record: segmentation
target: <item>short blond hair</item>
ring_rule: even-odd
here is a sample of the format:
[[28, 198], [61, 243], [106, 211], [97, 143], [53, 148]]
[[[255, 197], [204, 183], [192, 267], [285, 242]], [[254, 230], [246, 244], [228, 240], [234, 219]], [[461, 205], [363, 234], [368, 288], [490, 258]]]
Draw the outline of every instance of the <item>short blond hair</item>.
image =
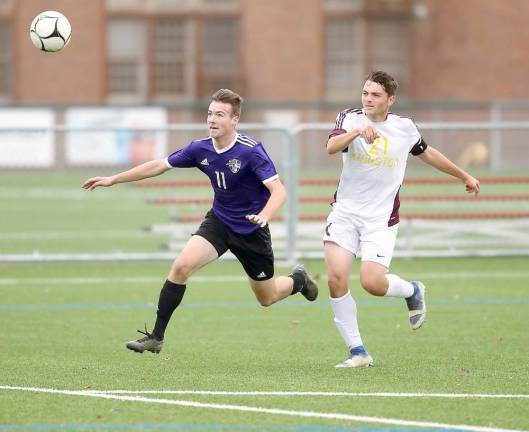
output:
[[212, 101], [226, 103], [232, 105], [232, 116], [240, 117], [241, 113], [241, 105], [244, 99], [238, 94], [229, 89], [220, 89], [214, 93], [211, 97]]

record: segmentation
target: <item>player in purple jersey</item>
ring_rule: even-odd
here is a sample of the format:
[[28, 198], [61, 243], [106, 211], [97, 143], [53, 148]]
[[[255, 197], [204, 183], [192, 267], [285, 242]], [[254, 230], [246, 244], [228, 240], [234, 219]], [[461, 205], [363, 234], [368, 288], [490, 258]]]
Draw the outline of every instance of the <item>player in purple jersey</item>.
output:
[[246, 215], [257, 214], [263, 209], [271, 195], [268, 184], [274, 188], [278, 175], [273, 163], [260, 142], [237, 132], [225, 148], [219, 148], [211, 136], [205, 139], [194, 141], [186, 147], [173, 153], [167, 159], [168, 167], [196, 167], [206, 174], [209, 178], [214, 191], [213, 211], [220, 220], [235, 232], [242, 234], [248, 234], [257, 230], [259, 226], [253, 221], [247, 218]]
[[159, 353], [162, 347], [165, 330], [174, 311], [179, 305], [185, 293], [187, 280], [194, 272], [223, 255], [228, 249], [234, 254], [242, 265], [249, 278], [250, 285], [261, 306], [269, 306], [282, 299], [299, 292], [309, 301], [315, 301], [319, 292], [316, 284], [301, 265], [297, 265], [289, 276], [274, 277], [274, 259], [268, 222], [286, 200], [286, 192], [273, 163], [260, 142], [237, 132], [236, 128], [240, 118], [242, 98], [231, 90], [221, 89], [213, 95], [207, 114], [208, 138], [194, 141], [164, 159], [150, 161], [113, 176], [89, 178], [81, 187], [89, 190], [121, 183], [135, 181], [160, 175], [171, 168], [196, 167], [208, 176], [214, 191], [213, 205], [195, 234], [190, 239], [174, 262], [160, 293], [156, 321], [152, 333], [139, 331], [144, 337], [126, 344], [127, 348], [137, 352], [149, 351]]

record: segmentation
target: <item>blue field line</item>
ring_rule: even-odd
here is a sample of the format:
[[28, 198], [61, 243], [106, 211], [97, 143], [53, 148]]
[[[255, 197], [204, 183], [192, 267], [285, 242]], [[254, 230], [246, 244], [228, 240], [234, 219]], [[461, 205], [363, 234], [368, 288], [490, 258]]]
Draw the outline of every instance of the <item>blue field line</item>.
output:
[[[156, 305], [152, 303], [61, 303], [57, 304], [0, 304], [0, 312], [36, 312], [59, 311], [94, 310], [106, 310], [113, 311], [124, 310], [155, 309]], [[475, 305], [479, 306], [488, 305], [525, 305], [529, 304], [529, 298], [481, 298], [483, 299], [435, 300], [429, 300], [428, 305], [447, 306], [470, 306]], [[259, 308], [257, 301], [249, 301], [247, 302], [191, 303], [180, 306], [183, 309], [254, 309]], [[320, 300], [315, 302], [297, 301], [292, 301], [277, 303], [273, 308], [289, 308], [328, 307], [328, 301]], [[357, 304], [364, 307], [382, 307], [401, 306], [403, 300], [393, 298], [389, 299], [363, 300], [357, 300]]]
[[391, 427], [377, 427], [367, 426], [351, 427], [329, 426], [296, 425], [272, 426], [232, 425], [223, 425], [205, 424], [201, 425], [187, 424], [129, 424], [125, 423], [95, 424], [80, 424], [52, 424], [30, 425], [0, 425], [0, 431], [95, 431], [118, 430], [122, 431], [131, 430], [138, 430], [203, 431], [268, 431], [279, 432], [283, 431], [288, 432], [448, 432], [453, 431], [450, 429], [434, 429]]

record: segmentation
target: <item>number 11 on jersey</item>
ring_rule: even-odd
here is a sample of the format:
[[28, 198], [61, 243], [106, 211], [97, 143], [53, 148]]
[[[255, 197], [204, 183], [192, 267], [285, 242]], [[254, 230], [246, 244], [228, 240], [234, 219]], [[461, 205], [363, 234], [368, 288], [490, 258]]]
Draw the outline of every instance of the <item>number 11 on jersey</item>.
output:
[[224, 172], [215, 171], [217, 182], [218, 187], [222, 189], [227, 189], [226, 183], [225, 176]]

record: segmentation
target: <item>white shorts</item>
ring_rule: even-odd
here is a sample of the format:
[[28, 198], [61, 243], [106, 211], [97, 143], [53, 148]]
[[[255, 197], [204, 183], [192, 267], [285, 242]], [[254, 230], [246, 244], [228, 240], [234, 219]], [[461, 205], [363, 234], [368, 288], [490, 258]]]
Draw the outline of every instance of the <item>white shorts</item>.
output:
[[323, 238], [323, 242], [332, 242], [349, 251], [356, 256], [361, 256], [361, 261], [371, 261], [376, 262], [388, 268], [391, 262], [396, 240], [398, 229], [398, 224], [390, 227], [379, 224], [371, 224], [354, 220], [350, 220], [346, 223], [339, 220], [330, 221], [328, 218]]

